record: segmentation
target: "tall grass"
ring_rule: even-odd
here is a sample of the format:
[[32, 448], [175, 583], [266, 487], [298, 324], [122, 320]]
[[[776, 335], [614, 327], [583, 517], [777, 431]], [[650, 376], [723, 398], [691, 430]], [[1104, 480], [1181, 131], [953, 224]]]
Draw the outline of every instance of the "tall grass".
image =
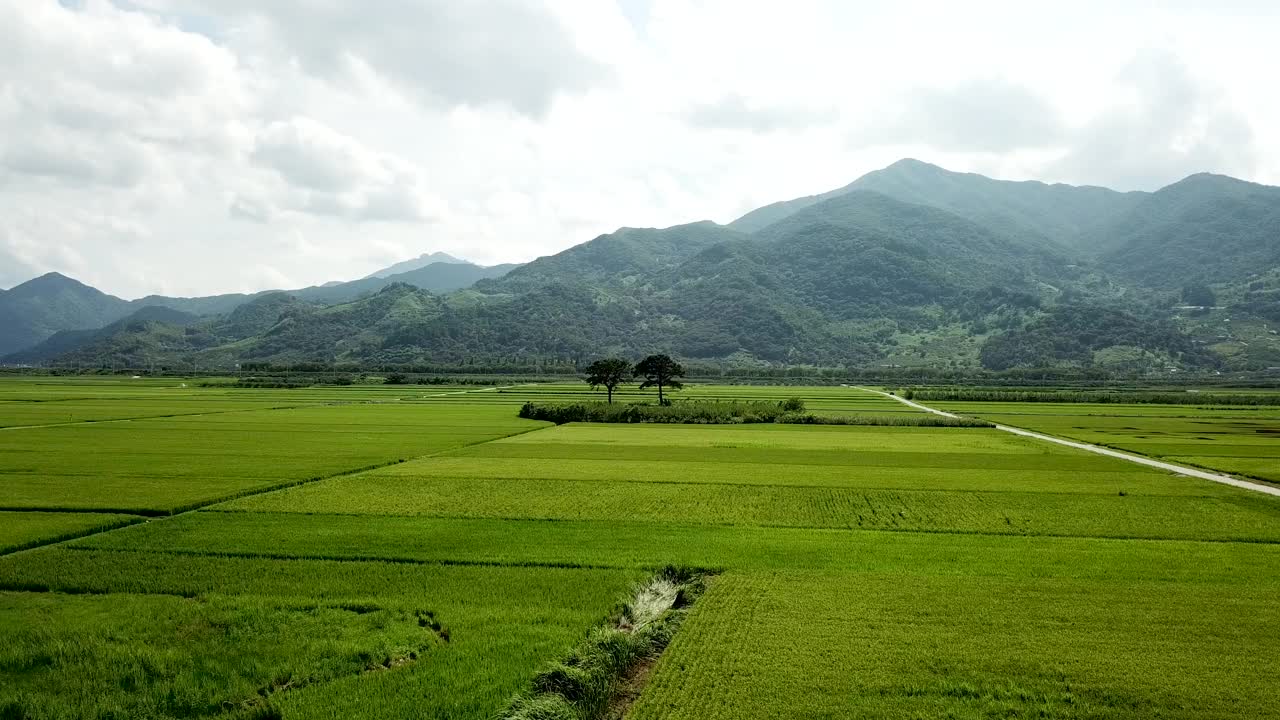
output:
[[687, 614], [687, 609], [705, 589], [704, 577], [692, 570], [669, 566], [648, 582], [636, 589], [632, 597], [606, 625], [593, 629], [584, 641], [564, 659], [553, 663], [536, 674], [529, 690], [515, 698], [501, 717], [505, 720], [599, 720], [613, 713], [628, 679], [643, 662], [655, 658], [664, 651]]
[[779, 402], [757, 401], [684, 401], [668, 405], [614, 404], [598, 402], [564, 403], [542, 403], [526, 402], [519, 411], [519, 417], [563, 424], [575, 422], [628, 424], [635, 423], [700, 424], [748, 424], [769, 423], [784, 424], [917, 427], [992, 427], [988, 421], [968, 418], [950, 418], [926, 414], [828, 416], [804, 412], [803, 402], [792, 399]]

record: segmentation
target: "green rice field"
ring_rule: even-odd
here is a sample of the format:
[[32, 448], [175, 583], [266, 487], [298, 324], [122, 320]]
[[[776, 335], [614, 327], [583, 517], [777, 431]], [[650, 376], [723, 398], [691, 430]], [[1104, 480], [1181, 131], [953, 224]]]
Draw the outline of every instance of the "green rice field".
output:
[[[547, 384], [503, 388], [395, 386], [252, 390], [188, 379], [0, 379], [0, 579], [0, 718], [496, 718], [547, 664], [563, 658], [658, 569], [675, 564], [707, 571], [708, 587], [620, 716], [640, 720], [696, 718], [1280, 718], [1274, 675], [1280, 652], [1280, 499], [989, 429], [811, 425], [554, 425], [516, 418], [522, 403], [586, 399], [585, 385]], [[1260, 477], [1280, 463], [1271, 409], [973, 402], [929, 405], [1040, 431]], [[678, 398], [779, 401], [798, 396], [816, 413], [901, 415], [917, 411], [859, 388], [690, 386]], [[630, 389], [619, 402], [652, 399]]]
[[929, 406], [1059, 436], [1151, 456], [1171, 462], [1225, 472], [1280, 484], [1280, 453], [1275, 452], [1280, 440], [1280, 407], [1150, 406], [1087, 404], [936, 402]]

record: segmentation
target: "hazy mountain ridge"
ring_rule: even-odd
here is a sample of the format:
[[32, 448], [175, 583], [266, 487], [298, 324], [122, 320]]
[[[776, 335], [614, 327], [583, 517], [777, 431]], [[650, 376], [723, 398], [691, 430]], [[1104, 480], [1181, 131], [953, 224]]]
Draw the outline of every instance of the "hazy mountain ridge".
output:
[[[519, 265], [511, 264], [483, 267], [455, 259], [445, 262], [436, 262], [397, 274], [345, 282], [328, 283], [292, 291], [265, 291], [249, 294], [228, 294], [190, 298], [153, 295], [130, 301], [111, 296], [58, 273], [50, 273], [0, 293], [0, 357], [13, 354], [12, 362], [31, 362], [20, 358], [35, 357], [20, 351], [35, 350], [39, 344], [63, 331], [94, 330], [104, 327], [144, 307], [164, 307], [198, 316], [212, 317], [233, 312], [240, 306], [268, 295], [284, 292], [305, 301], [321, 304], [341, 304], [377, 292], [392, 284], [403, 283], [434, 292], [449, 292], [467, 287], [482, 279], [501, 277]], [[84, 340], [92, 336], [84, 334], [60, 338], [57, 347], [64, 347], [74, 339]], [[37, 351], [37, 356], [46, 357], [48, 348]]]
[[453, 264], [476, 265], [466, 260], [460, 259], [443, 252], [423, 253], [418, 257], [399, 262], [371, 273], [361, 279], [382, 278], [419, 269], [428, 265], [439, 263], [446, 264]]
[[128, 301], [112, 296], [58, 273], [49, 273], [19, 285], [0, 294], [0, 356], [34, 345], [61, 330], [87, 330], [102, 327], [128, 314], [130, 305]]
[[[163, 361], [228, 365], [241, 360], [404, 363], [485, 361], [501, 363], [541, 358], [576, 362], [603, 354], [664, 350], [689, 358], [723, 361], [844, 365], [916, 363], [1003, 367], [1063, 364], [1135, 368], [1249, 366], [1280, 362], [1280, 344], [1265, 323], [1280, 322], [1280, 283], [1257, 279], [1279, 264], [1280, 190], [1218, 176], [1197, 175], [1154, 193], [1118, 193], [1101, 188], [1000, 181], [908, 160], [866, 175], [837, 191], [766, 206], [725, 227], [705, 221], [660, 229], [625, 228], [513, 269], [435, 263], [402, 274], [280, 294], [246, 295], [236, 308], [182, 328], [181, 337], [165, 322], [150, 323], [158, 341], [147, 345], [137, 324], [111, 336], [73, 336], [87, 342], [60, 357], [83, 362], [157, 352]], [[1231, 338], [1247, 351], [1224, 344], [1222, 326], [1177, 314], [1181, 287], [1206, 281], [1222, 294], [1239, 331]], [[495, 271], [501, 277], [477, 278], [466, 292], [427, 293], [428, 274], [465, 268]]]
[[985, 225], [991, 229], [1025, 241], [1048, 242], [1060, 248], [1076, 250], [1094, 229], [1140, 202], [1148, 194], [1139, 192], [1122, 193], [1101, 187], [1043, 183], [1038, 181], [1012, 181], [998, 180], [972, 173], [957, 173], [915, 159], [903, 159], [881, 170], [874, 171], [841, 188], [825, 193], [772, 204], [751, 212], [730, 223], [729, 227], [749, 232], [754, 232], [814, 204], [858, 190], [874, 191], [904, 202], [936, 207]]

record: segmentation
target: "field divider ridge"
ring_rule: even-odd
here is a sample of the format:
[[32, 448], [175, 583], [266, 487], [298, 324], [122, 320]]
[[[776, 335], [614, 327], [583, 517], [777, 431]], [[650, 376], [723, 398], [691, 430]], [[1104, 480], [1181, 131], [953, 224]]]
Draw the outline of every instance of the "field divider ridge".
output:
[[241, 413], [286, 410], [324, 406], [325, 402], [313, 404], [289, 405], [266, 407], [194, 412], [190, 413], [171, 413], [156, 415], [146, 415], [121, 418], [92, 419], [64, 422], [28, 425], [0, 426], [0, 431], [25, 430], [58, 427], [69, 427], [81, 425], [92, 425], [172, 418], [206, 416]]
[[[450, 558], [433, 559], [391, 556], [357, 555], [296, 554], [263, 552], [235, 551], [211, 551], [163, 548], [159, 549], [141, 548], [126, 548], [69, 545], [61, 549], [71, 552], [123, 553], [233, 559], [313, 562], [380, 563], [403, 565], [458, 567], [502, 567], [592, 570], [656, 570], [661, 568], [660, 563], [649, 566], [622, 565], [560, 561], [523, 561], [477, 560]], [[84, 539], [89, 536], [82, 536], [74, 539]]]
[[[130, 514], [140, 517], [142, 521], [129, 526], [163, 521], [178, 517], [226, 502], [337, 478], [355, 475], [411, 461], [438, 456], [464, 448], [472, 447], [554, 427], [550, 423], [536, 427], [407, 458], [399, 458], [330, 474], [240, 491], [232, 494], [177, 507], [168, 511], [158, 510], [156, 515], [146, 515], [135, 510], [115, 512], [110, 514]], [[9, 556], [58, 545], [122, 528], [112, 527], [71, 538], [66, 538], [5, 553]], [[102, 510], [82, 511], [85, 512], [108, 512]]]
[[[1280, 488], [1259, 484], [1228, 475], [1171, 463], [1136, 454], [1123, 452], [1097, 445], [1066, 439], [1007, 425], [995, 424], [994, 429], [1016, 435], [1086, 451], [1167, 471], [1278, 497], [1280, 497]], [[926, 406], [891, 393], [859, 386], [858, 389], [891, 398], [906, 405], [922, 411], [949, 418], [960, 418], [961, 416]]]

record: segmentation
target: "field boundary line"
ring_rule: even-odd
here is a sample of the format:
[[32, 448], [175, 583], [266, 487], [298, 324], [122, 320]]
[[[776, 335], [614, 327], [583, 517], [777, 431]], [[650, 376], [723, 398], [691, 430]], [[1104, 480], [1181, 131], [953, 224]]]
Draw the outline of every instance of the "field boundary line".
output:
[[44, 538], [10, 547], [6, 549], [0, 549], [0, 557], [3, 557], [39, 547], [82, 539], [88, 537], [124, 527], [145, 522], [145, 518], [140, 516], [130, 516], [113, 523], [109, 523], [103, 526], [65, 533], [51, 538]]
[[[1273, 496], [1280, 497], [1280, 488], [1260, 484], [1244, 480], [1230, 475], [1208, 471], [1158, 460], [1142, 455], [1115, 450], [1101, 446], [1062, 438], [1007, 425], [995, 424], [994, 429], [1020, 436], [1082, 450], [1139, 464], [1187, 476], [1210, 481]], [[865, 387], [857, 386], [858, 389], [888, 397], [919, 410], [945, 417], [958, 418], [962, 416], [929, 407], [894, 394]]]
[[[151, 516], [139, 514], [135, 512], [114, 514], [132, 514], [142, 518], [142, 522], [130, 524], [130, 526], [147, 524], [151, 522], [162, 522], [207, 508], [247, 497], [294, 488], [300, 486], [358, 474], [408, 462], [441, 455], [454, 450], [483, 444], [542, 430], [557, 427], [547, 422], [536, 427], [455, 447], [406, 458], [398, 458], [358, 468], [343, 470], [329, 475], [285, 482], [260, 488], [252, 488], [225, 496], [177, 507], [160, 515]], [[110, 528], [69, 539], [58, 540], [6, 553], [9, 556], [45, 548], [53, 547], [77, 540], [125, 528]]]
[[23, 512], [69, 514], [109, 514], [134, 516], [140, 518], [150, 518], [167, 516], [169, 512], [159, 510], [106, 508], [104, 509], [94, 508], [47, 506], [0, 506], [0, 512], [7, 512], [18, 513]]
[[[1098, 535], [1063, 533], [1035, 533], [937, 528], [868, 527], [849, 525], [815, 525], [770, 523], [760, 524], [742, 524], [730, 522], [716, 522], [701, 524], [681, 524], [687, 528], [760, 530], [775, 529], [807, 531], [977, 536], [990, 537], [1057, 538], [1061, 539], [1207, 543], [1234, 543], [1256, 545], [1280, 545], [1280, 539], [1236, 537], [1212, 538], [1184, 538], [1165, 536], [1119, 535]], [[460, 521], [524, 522], [535, 523], [603, 523], [609, 521], [599, 518], [571, 518], [508, 516], [481, 516], [457, 514], [411, 514], [343, 512], [295, 512], [280, 510], [221, 509], [214, 507], [201, 512], [234, 515], [255, 515], [259, 514], [294, 515], [300, 517], [333, 516], [347, 518], [385, 518]], [[626, 520], [627, 523], [665, 526], [661, 521]], [[63, 549], [96, 549], [90, 546], [79, 548], [68, 547]], [[128, 550], [132, 552], [153, 552], [138, 550]]]
[[[61, 549], [70, 552], [122, 553], [192, 557], [256, 560], [355, 563], [384, 563], [398, 565], [414, 565], [456, 567], [487, 567], [536, 568], [580, 570], [647, 570], [660, 569], [661, 564], [633, 566], [561, 561], [535, 561], [472, 560], [453, 558], [426, 559], [400, 556], [299, 554], [241, 551], [211, 551], [165, 548], [155, 549], [106, 547], [72, 544]], [[81, 536], [72, 540], [84, 540], [90, 536]]]
[[206, 416], [241, 413], [284, 410], [299, 409], [309, 407], [323, 407], [325, 403], [312, 404], [278, 406], [230, 410], [206, 411], [191, 413], [174, 413], [158, 415], [148, 415], [123, 418], [89, 419], [78, 421], [28, 425], [6, 426], [0, 427], [0, 431], [23, 430], [57, 427], [70, 427], [80, 425], [91, 425], [129, 422], [143, 420]]

